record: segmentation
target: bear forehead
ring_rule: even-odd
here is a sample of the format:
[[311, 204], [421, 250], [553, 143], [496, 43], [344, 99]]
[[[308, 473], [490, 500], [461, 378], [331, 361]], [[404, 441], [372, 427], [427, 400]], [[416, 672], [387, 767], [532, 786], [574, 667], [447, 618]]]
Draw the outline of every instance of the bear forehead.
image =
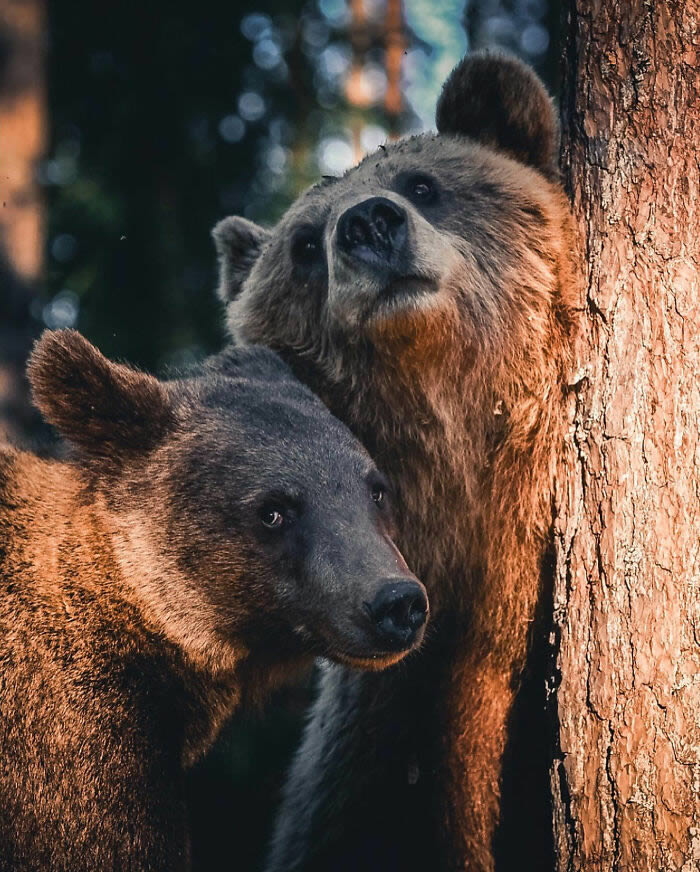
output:
[[341, 200], [352, 195], [361, 195], [365, 188], [369, 196], [382, 189], [392, 190], [398, 177], [412, 172], [436, 177], [443, 185], [461, 187], [484, 182], [494, 183], [489, 192], [505, 197], [518, 196], [524, 192], [540, 192], [550, 186], [540, 173], [491, 148], [482, 145], [466, 137], [429, 133], [406, 138], [390, 143], [365, 157], [359, 164], [337, 177], [328, 176], [305, 192], [291, 207], [285, 217], [290, 220], [323, 218]]
[[208, 410], [204, 426], [189, 427], [187, 422], [167, 451], [168, 465], [174, 480], [181, 482], [217, 479], [223, 487], [233, 476], [242, 496], [246, 489], [254, 491], [261, 487], [285, 491], [296, 488], [306, 492], [314, 492], [333, 483], [344, 482], [351, 491], [375, 468], [368, 454], [343, 426], [332, 419], [309, 414], [304, 408], [295, 408], [293, 404], [272, 402], [233, 411], [226, 409]]
[[290, 454], [308, 454], [310, 446], [326, 446], [336, 458], [345, 457], [354, 464], [368, 465], [369, 456], [361, 445], [346, 428], [311, 391], [291, 376], [278, 380], [221, 377], [209, 378], [190, 383], [187, 390], [181, 392], [180, 413], [188, 433], [192, 422], [201, 420], [207, 424], [201, 428], [201, 436], [192, 442], [212, 441], [216, 445], [223, 440], [232, 444], [249, 444], [255, 446], [278, 445]]

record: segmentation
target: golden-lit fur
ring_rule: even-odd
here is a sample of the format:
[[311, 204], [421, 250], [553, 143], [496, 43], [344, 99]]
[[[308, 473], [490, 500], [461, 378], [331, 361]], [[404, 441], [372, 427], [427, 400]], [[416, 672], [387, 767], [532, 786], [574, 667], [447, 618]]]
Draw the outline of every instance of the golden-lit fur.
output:
[[[0, 462], [0, 609], [0, 746], [5, 763], [0, 772], [0, 800], [3, 812], [0, 870], [63, 870], [129, 868], [133, 857], [141, 858], [140, 868], [187, 869], [188, 853], [181, 783], [172, 783], [168, 772], [181, 770], [189, 755], [182, 749], [194, 746], [201, 755], [239, 699], [239, 688], [231, 665], [219, 674], [196, 665], [140, 607], [135, 592], [119, 568], [119, 555], [112, 538], [113, 516], [95, 504], [88, 484], [68, 466], [5, 451]], [[161, 710], [168, 714], [149, 722]]]
[[[509, 714], [527, 652], [527, 643], [539, 594], [541, 565], [551, 521], [552, 490], [563, 443], [565, 380], [572, 336], [574, 278], [569, 257], [573, 249], [568, 203], [556, 187], [543, 184], [540, 206], [546, 218], [538, 230], [539, 262], [525, 262], [510, 282], [515, 307], [530, 297], [528, 310], [503, 313], [502, 337], [471, 335], [452, 298], [446, 305], [379, 324], [374, 329], [375, 355], [370, 376], [348, 404], [348, 385], [336, 392], [318, 388], [331, 406], [372, 449], [372, 454], [397, 484], [402, 511], [398, 542], [411, 566], [426, 583], [435, 616], [446, 610], [463, 615], [463, 639], [457, 646], [445, 701], [447, 730], [442, 776], [445, 780], [441, 803], [446, 822], [451, 868], [491, 869], [491, 842], [498, 817], [499, 775]], [[457, 287], [470, 287], [472, 282], [455, 273], [447, 281]]]
[[[325, 181], [300, 197], [274, 229], [267, 231], [228, 218], [214, 232], [222, 268], [220, 294], [228, 303], [228, 324], [236, 340], [263, 343], [278, 351], [363, 442], [396, 485], [400, 510], [398, 544], [429, 590], [434, 618], [431, 636], [420, 655], [387, 675], [354, 677], [332, 670], [325, 676], [312, 719], [291, 771], [267, 869], [272, 872], [374, 868], [492, 870], [492, 843], [499, 816], [500, 777], [508, 720], [519, 684], [540, 591], [540, 572], [550, 526], [553, 485], [562, 448], [566, 377], [575, 325], [572, 219], [555, 164], [557, 127], [550, 99], [532, 71], [512, 58], [477, 54], [464, 60], [447, 80], [437, 111], [438, 132], [392, 143], [338, 180]], [[390, 285], [380, 270], [348, 257], [339, 240], [342, 216], [364, 198], [381, 197], [404, 215], [407, 244]], [[320, 256], [308, 266], [295, 261], [289, 239], [314, 227]], [[436, 195], [426, 204], [414, 199], [406, 179], [427, 177]], [[254, 252], [241, 259], [241, 246], [254, 238]], [[396, 841], [397, 828], [413, 834], [409, 842]]]

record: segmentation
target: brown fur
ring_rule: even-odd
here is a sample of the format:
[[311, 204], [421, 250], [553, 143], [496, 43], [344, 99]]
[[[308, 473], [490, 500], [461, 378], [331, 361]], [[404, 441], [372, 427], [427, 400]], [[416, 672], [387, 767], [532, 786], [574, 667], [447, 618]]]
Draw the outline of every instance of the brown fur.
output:
[[0, 745], [4, 762], [0, 778], [3, 817], [0, 869], [186, 869], [188, 860], [182, 779], [177, 777], [187, 759], [204, 751], [241, 696], [234, 668], [245, 652], [231, 651], [230, 666], [219, 675], [192, 661], [164, 635], [156, 620], [145, 621], [137, 597], [121, 573], [113, 542], [115, 521], [111, 513], [94, 500], [88, 484], [73, 469], [22, 454], [5, 454], [0, 514], [1, 556], [0, 562], [1, 692]]
[[[348, 645], [356, 645], [356, 664], [377, 669], [400, 659], [406, 651], [378, 656], [341, 622], [362, 613], [363, 585], [387, 574], [410, 577], [368, 495], [365, 475], [377, 475], [365, 452], [271, 353], [255, 350], [229, 361], [229, 378], [210, 372], [192, 380], [166, 383], [106, 360], [77, 333], [62, 331], [42, 337], [28, 367], [35, 398], [43, 413], [79, 448], [69, 462], [45, 461], [28, 454], [0, 448], [0, 808], [0, 870], [70, 872], [85, 870], [185, 870], [190, 867], [183, 774], [210, 746], [224, 721], [244, 699], [257, 699], [320, 652], [345, 661]], [[328, 489], [357, 513], [344, 515], [329, 496], [327, 528], [335, 564], [349, 557], [361, 577], [320, 572], [325, 548], [304, 552], [260, 528], [254, 499], [268, 478], [277, 492], [292, 487], [297, 501], [320, 502]], [[306, 542], [323, 540], [310, 504], [297, 522]], [[354, 539], [369, 540], [369, 563], [357, 564]], [[359, 490], [337, 488], [333, 475], [360, 482]]]
[[[540, 568], [551, 520], [551, 495], [561, 449], [565, 380], [574, 329], [574, 286], [572, 226], [568, 204], [555, 175], [556, 125], [548, 97], [532, 72], [515, 60], [480, 55], [463, 61], [446, 84], [438, 111], [439, 133], [404, 141], [370, 157], [340, 180], [312, 189], [294, 205], [268, 238], [244, 284], [220, 289], [230, 299], [229, 322], [236, 338], [265, 343], [280, 351], [298, 373], [356, 433], [396, 484], [400, 504], [399, 542], [409, 562], [427, 584], [433, 608], [435, 636], [397, 678], [336, 676], [326, 680], [288, 785], [268, 870], [392, 869], [493, 869], [492, 840], [499, 813], [500, 772], [508, 719], [525, 658], [539, 591]], [[381, 195], [407, 210], [410, 248], [403, 283], [415, 296], [388, 299], [376, 275], [357, 263], [351, 270], [338, 249], [337, 217], [361, 198]], [[299, 266], [289, 267], [288, 242], [298, 226], [320, 226], [322, 258], [299, 278]], [[433, 175], [442, 196], [436, 207], [413, 206], [402, 186], [406, 170]], [[370, 751], [365, 734], [386, 745], [376, 752], [375, 775], [363, 771]], [[235, 218], [217, 232], [220, 257], [235, 230]], [[405, 848], [396, 845], [397, 827], [412, 834]], [[335, 785], [331, 810], [322, 789], [326, 782]]]

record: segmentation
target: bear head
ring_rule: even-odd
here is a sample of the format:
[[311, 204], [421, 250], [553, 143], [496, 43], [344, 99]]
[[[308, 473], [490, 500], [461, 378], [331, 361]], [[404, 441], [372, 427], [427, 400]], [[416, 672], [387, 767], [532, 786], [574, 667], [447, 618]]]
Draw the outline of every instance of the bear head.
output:
[[390, 488], [364, 449], [273, 352], [260, 348], [232, 350], [193, 377], [165, 382], [108, 360], [75, 331], [46, 332], [36, 345], [28, 368], [35, 401], [46, 418], [74, 445], [72, 464], [96, 510], [99, 525], [109, 536], [122, 574], [151, 618], [189, 653], [220, 667], [239, 657], [242, 649], [271, 665], [319, 655], [364, 668], [383, 668], [420, 643], [427, 614], [426, 591], [410, 572], [391, 539], [393, 525]]
[[302, 376], [316, 388], [349, 368], [341, 359], [348, 352], [371, 366], [381, 356], [392, 365], [417, 370], [431, 364], [460, 368], [454, 357], [457, 344], [461, 363], [501, 358], [509, 352], [520, 362], [547, 345], [554, 321], [566, 332], [570, 328], [570, 215], [557, 170], [558, 128], [551, 100], [534, 72], [513, 57], [483, 53], [465, 57], [445, 83], [436, 111], [437, 131], [386, 144], [340, 178], [326, 179], [303, 194], [271, 230], [239, 217], [225, 218], [213, 231], [220, 264], [219, 296], [226, 303], [228, 328], [237, 341], [265, 343], [295, 364], [324, 374]]

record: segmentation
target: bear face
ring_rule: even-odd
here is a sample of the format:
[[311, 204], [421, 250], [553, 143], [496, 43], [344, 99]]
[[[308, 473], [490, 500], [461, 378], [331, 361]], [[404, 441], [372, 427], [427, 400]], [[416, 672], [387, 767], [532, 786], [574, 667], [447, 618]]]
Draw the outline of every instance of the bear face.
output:
[[240, 656], [242, 647], [272, 664], [320, 654], [356, 666], [380, 668], [398, 660], [421, 640], [427, 611], [424, 589], [409, 571], [391, 539], [393, 526], [391, 500], [385, 480], [358, 442], [289, 371], [276, 355], [261, 348], [232, 353], [196, 378], [164, 382], [107, 360], [75, 331], [46, 333], [35, 349], [28, 369], [35, 399], [43, 414], [76, 446], [73, 461], [112, 539], [116, 559], [147, 614], [192, 655], [223, 665]]
[[214, 231], [221, 267], [220, 297], [227, 302], [228, 327], [237, 340], [262, 343], [324, 369], [324, 380], [348, 366], [338, 362], [350, 348], [352, 356], [400, 355], [403, 367], [424, 368], [427, 359], [444, 363], [444, 350], [454, 345], [448, 337], [459, 335], [463, 362], [513, 349], [520, 358], [543, 346], [552, 330], [552, 318], [567, 323], [570, 291], [563, 273], [567, 260], [568, 208], [556, 180], [554, 156], [558, 133], [550, 101], [533, 73], [513, 59], [477, 55], [460, 65], [445, 86], [437, 111], [438, 134], [425, 134], [385, 146], [339, 179], [326, 179], [299, 198], [272, 231], [235, 217], [223, 220]]

